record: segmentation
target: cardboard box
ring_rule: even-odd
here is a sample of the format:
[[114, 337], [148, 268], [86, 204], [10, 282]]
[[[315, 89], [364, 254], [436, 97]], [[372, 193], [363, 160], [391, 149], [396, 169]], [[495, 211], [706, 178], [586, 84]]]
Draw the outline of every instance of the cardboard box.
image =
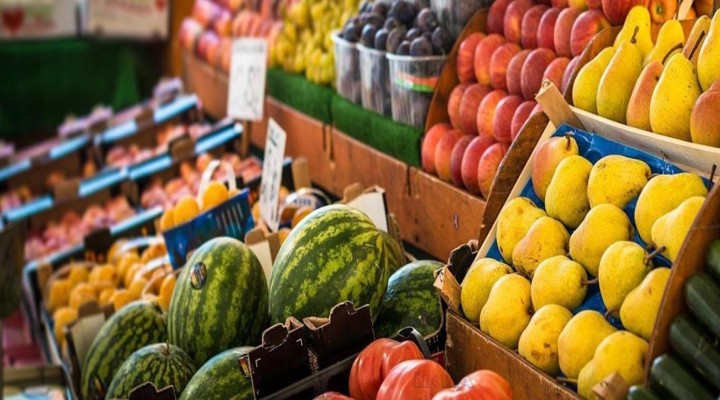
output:
[[0, 40], [32, 39], [71, 36], [76, 35], [77, 11], [78, 4], [76, 0], [26, 0], [24, 1], [6, 1], [0, 4], [0, 14], [2, 18], [0, 25]]
[[150, 40], [167, 39], [169, 31], [169, 18], [172, 1], [166, 0], [87, 0], [82, 11], [83, 33], [105, 37], [117, 37]]

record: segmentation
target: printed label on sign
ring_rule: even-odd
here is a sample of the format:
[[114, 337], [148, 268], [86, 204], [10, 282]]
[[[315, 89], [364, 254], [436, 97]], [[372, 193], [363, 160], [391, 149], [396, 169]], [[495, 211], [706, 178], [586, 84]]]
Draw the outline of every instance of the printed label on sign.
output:
[[279, 206], [279, 194], [281, 185], [283, 164], [286, 140], [286, 133], [272, 118], [269, 121], [263, 164], [263, 171], [260, 189], [260, 208], [261, 216], [272, 232], [277, 231], [280, 223]]
[[250, 38], [234, 39], [232, 50], [229, 91], [228, 98], [228, 115], [241, 120], [259, 121], [263, 119], [267, 62], [267, 43], [265, 39]]

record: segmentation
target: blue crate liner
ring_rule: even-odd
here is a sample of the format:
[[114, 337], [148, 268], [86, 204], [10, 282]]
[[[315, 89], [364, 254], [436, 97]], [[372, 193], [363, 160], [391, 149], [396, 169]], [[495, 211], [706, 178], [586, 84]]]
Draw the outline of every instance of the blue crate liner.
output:
[[191, 221], [164, 232], [163, 234], [171, 264], [174, 269], [183, 268], [189, 254], [208, 240], [218, 237], [231, 237], [243, 241], [246, 233], [253, 229], [255, 225], [249, 202], [249, 189], [246, 188], [239, 194], [220, 205], [199, 215]]
[[[558, 138], [571, 133], [578, 144], [580, 154], [594, 164], [602, 158], [609, 155], [621, 155], [643, 161], [649, 165], [653, 174], [677, 174], [684, 171], [676, 166], [647, 153], [604, 138], [600, 136], [563, 124], [551, 135]], [[600, 295], [598, 283], [588, 287], [586, 299], [583, 304], [573, 310], [573, 314], [586, 310], [594, 310], [604, 314], [607, 310]], [[546, 209], [534, 191], [531, 181], [528, 181], [519, 196], [531, 199], [539, 208]], [[494, 241], [486, 256], [498, 260], [503, 260], [496, 241]], [[634, 214], [637, 198], [635, 198], [624, 209], [635, 229]], [[652, 259], [655, 266], [671, 266], [670, 261], [662, 256], [657, 256]], [[623, 329], [619, 318], [610, 317], [610, 321], [616, 328]], [[645, 248], [646, 245], [635, 230], [633, 240]], [[709, 180], [704, 179], [706, 186], [710, 184]], [[574, 231], [569, 230], [570, 235]]]

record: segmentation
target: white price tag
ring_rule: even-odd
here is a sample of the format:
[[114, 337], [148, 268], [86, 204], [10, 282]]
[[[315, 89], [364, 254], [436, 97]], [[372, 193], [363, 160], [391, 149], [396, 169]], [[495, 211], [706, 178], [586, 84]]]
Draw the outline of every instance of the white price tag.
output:
[[248, 38], [240, 38], [233, 41], [227, 115], [242, 120], [259, 121], [263, 119], [267, 62], [267, 43], [266, 39]]
[[261, 216], [272, 232], [277, 231], [280, 223], [279, 206], [279, 194], [281, 185], [286, 139], [286, 133], [271, 117], [268, 124], [268, 130], [265, 147], [262, 175], [262, 179], [260, 189], [260, 210]]

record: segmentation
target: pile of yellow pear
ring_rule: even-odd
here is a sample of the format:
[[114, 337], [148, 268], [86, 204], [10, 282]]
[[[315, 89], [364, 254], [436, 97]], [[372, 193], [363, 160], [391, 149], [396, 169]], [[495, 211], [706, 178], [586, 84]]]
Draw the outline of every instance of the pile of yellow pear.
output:
[[651, 19], [647, 8], [638, 6], [631, 10], [622, 29], [612, 47], [605, 48], [579, 71], [573, 87], [573, 102], [576, 107], [623, 124], [673, 138], [720, 148], [720, 83], [716, 83], [720, 78], [720, 11], [711, 19], [705, 15], [696, 20], [687, 39], [682, 24], [676, 20], [669, 20], [663, 24], [654, 43], [651, 34]]
[[[578, 379], [580, 395], [592, 399], [591, 388], [616, 370], [630, 385], [641, 383], [645, 357], [670, 270], [664, 267], [654, 268], [651, 259], [661, 253], [673, 262], [708, 192], [701, 178], [691, 173], [653, 176], [646, 162], [620, 155], [608, 155], [593, 164], [579, 154], [577, 142], [569, 135], [565, 137], [554, 137], [540, 144], [532, 161], [532, 185], [537, 196], [546, 205], [544, 210], [528, 198], [518, 197], [511, 200], [502, 208], [496, 223], [496, 240], [502, 260], [487, 258], [475, 260], [461, 284], [461, 304], [464, 315], [484, 332], [509, 348], [518, 350], [520, 355], [541, 370], [553, 376], [563, 373], [567, 378]], [[574, 315], [570, 312], [585, 302], [588, 285], [599, 284], [600, 292], [609, 314], [619, 318], [627, 331], [618, 331], [597, 311], [587, 310]], [[636, 228], [642, 240], [657, 249], [652, 255], [632, 240]], [[636, 197], [635, 228], [624, 210]]]

